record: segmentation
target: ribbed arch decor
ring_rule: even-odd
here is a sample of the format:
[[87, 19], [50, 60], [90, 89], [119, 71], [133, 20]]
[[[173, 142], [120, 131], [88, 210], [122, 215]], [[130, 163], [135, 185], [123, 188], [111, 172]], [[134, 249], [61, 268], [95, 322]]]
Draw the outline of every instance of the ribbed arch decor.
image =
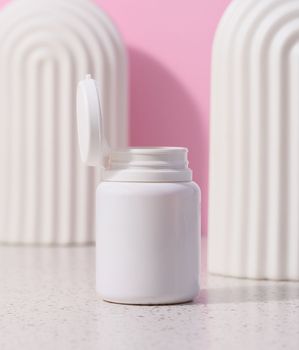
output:
[[116, 148], [126, 146], [128, 130], [127, 119], [127, 63], [125, 50], [121, 39], [111, 20], [90, 0], [20, 0], [11, 2], [0, 14], [0, 191], [0, 243], [50, 244], [81, 244], [94, 242], [94, 195], [96, 186], [100, 179], [100, 169], [87, 168], [81, 162], [78, 148], [76, 122], [76, 85], [87, 73], [91, 73], [100, 83], [100, 91], [105, 117], [105, 131], [111, 145]]
[[214, 273], [233, 276], [262, 279], [299, 280], [299, 0], [233, 0], [219, 24], [214, 43], [213, 57], [210, 175], [209, 234], [209, 270]]

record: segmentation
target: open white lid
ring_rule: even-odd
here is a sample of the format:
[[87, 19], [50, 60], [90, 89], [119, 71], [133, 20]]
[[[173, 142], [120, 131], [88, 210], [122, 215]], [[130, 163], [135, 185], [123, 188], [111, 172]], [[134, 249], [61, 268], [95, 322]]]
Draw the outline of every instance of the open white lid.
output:
[[[104, 122], [101, 109], [100, 96], [97, 82], [87, 75], [85, 79], [79, 82], [77, 89], [77, 122], [80, 151], [83, 162], [90, 166], [100, 166], [106, 170], [102, 173], [104, 181], [148, 182], [184, 182], [192, 180], [192, 172], [188, 166], [187, 148], [177, 147], [162, 147], [128, 148], [116, 150], [111, 150], [106, 140], [104, 130]], [[106, 167], [108, 156], [110, 165]]]
[[104, 133], [104, 127], [101, 106], [99, 91], [96, 81], [87, 74], [86, 78], [78, 83], [77, 92], [77, 124], [79, 140], [80, 152], [83, 162], [90, 166], [98, 166], [96, 165], [104, 166], [105, 158], [109, 152]]

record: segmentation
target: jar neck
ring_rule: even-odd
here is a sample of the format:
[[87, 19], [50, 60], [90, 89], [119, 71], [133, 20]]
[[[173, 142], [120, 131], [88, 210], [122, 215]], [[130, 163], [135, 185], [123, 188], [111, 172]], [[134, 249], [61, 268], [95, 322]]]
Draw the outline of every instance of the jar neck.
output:
[[111, 152], [108, 158], [106, 167], [103, 172], [103, 181], [128, 182], [187, 182], [192, 181], [192, 172], [188, 166], [188, 150], [184, 148], [160, 147], [162, 148], [130, 148], [122, 150], [116, 150]]

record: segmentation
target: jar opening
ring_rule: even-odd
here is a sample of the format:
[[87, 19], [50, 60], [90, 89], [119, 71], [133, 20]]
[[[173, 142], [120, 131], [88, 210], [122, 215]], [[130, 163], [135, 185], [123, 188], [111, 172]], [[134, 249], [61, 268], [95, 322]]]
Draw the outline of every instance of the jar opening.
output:
[[133, 147], [129, 148], [111, 151], [104, 173], [104, 179], [107, 181], [186, 181], [191, 181], [192, 177], [191, 171], [188, 167], [188, 149], [179, 147]]

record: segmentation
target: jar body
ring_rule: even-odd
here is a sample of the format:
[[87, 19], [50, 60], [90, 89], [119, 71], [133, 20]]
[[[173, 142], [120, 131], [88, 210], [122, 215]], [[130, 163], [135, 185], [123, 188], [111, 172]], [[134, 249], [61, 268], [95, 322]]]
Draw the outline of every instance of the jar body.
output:
[[130, 304], [167, 304], [191, 301], [197, 294], [199, 289], [200, 211], [200, 189], [194, 182], [178, 182], [168, 183], [154, 182], [150, 183], [136, 182], [102, 182], [97, 190], [97, 292], [107, 301]]

